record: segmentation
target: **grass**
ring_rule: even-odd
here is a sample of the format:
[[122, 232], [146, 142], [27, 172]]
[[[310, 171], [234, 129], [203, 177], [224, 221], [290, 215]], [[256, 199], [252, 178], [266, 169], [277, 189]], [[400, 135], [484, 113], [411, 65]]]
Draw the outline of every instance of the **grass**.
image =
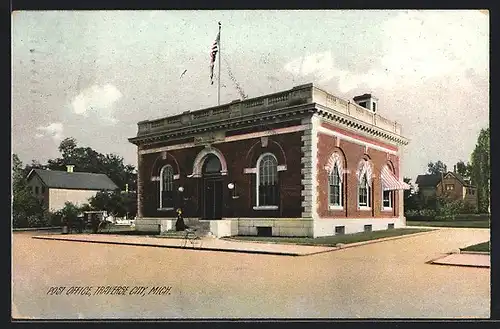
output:
[[407, 220], [406, 224], [409, 226], [419, 226], [442, 227], [450, 227], [473, 228], [489, 228], [490, 226], [489, 221], [482, 220], [478, 221], [471, 220], [457, 221], [458, 220], [452, 221], [411, 221]]
[[427, 229], [422, 229], [400, 228], [402, 229], [382, 230], [381, 231], [365, 232], [342, 235], [320, 237], [316, 238], [300, 237], [269, 237], [247, 236], [236, 236], [228, 238], [232, 240], [249, 241], [256, 241], [280, 243], [289, 243], [303, 245], [334, 246], [339, 243], [347, 244], [384, 238], [398, 236], [430, 231]]
[[485, 242], [474, 245], [469, 246], [465, 248], [462, 248], [459, 250], [464, 251], [485, 252], [490, 252], [490, 241], [486, 241], [488, 242]]

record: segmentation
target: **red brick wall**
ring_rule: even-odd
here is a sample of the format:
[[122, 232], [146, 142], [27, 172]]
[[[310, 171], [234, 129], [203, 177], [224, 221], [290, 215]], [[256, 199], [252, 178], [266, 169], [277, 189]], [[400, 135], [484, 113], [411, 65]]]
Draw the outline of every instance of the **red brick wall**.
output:
[[[223, 217], [301, 217], [301, 149], [301, 138], [303, 131], [293, 133], [269, 136], [267, 147], [262, 147], [260, 138], [256, 138], [226, 143], [214, 144], [213, 147], [219, 150], [224, 155], [228, 169], [228, 175], [223, 176], [223, 200], [224, 206]], [[166, 164], [171, 164], [174, 169], [174, 174], [180, 174], [180, 179], [173, 182], [175, 191], [181, 185], [185, 188], [183, 200], [178, 199], [177, 202], [184, 202], [185, 217], [198, 217], [202, 215], [201, 202], [201, 190], [202, 178], [186, 178], [192, 173], [194, 161], [197, 155], [204, 147], [198, 146], [193, 148], [168, 151], [166, 159], [162, 159], [161, 153], [147, 154], [142, 156], [139, 175], [142, 182], [142, 207], [144, 217], [175, 217], [175, 211], [158, 211], [159, 182], [151, 180], [151, 176], [159, 176], [160, 169]], [[288, 170], [279, 172], [281, 205], [278, 210], [252, 210], [255, 203], [255, 174], [244, 174], [244, 168], [254, 168], [258, 157], [265, 152], [271, 152], [277, 157], [279, 165], [286, 165]], [[236, 192], [239, 198], [233, 200], [227, 187], [228, 182], [234, 182], [236, 186]]]
[[[399, 167], [398, 157], [378, 150], [368, 148], [366, 154], [364, 146], [340, 139], [339, 146], [336, 146], [336, 137], [320, 133], [318, 137], [318, 166], [317, 172], [318, 176], [317, 189], [318, 215], [325, 218], [340, 217], [360, 218], [373, 217], [395, 217], [399, 215], [398, 210], [398, 193], [393, 193], [393, 200], [392, 211], [382, 211], [382, 190], [380, 178], [380, 173], [383, 166], [389, 163], [394, 167], [396, 176], [399, 174]], [[343, 210], [328, 210], [328, 174], [325, 168], [331, 155], [335, 151], [339, 152], [343, 157], [347, 172], [343, 178]], [[359, 163], [363, 158], [369, 158], [372, 163], [373, 173], [375, 177], [372, 179], [371, 210], [366, 211], [362, 210], [358, 210], [357, 202], [358, 198], [356, 171]], [[377, 141], [368, 139], [364, 136], [364, 140], [374, 144], [381, 144]], [[351, 133], [352, 137], [356, 136]]]

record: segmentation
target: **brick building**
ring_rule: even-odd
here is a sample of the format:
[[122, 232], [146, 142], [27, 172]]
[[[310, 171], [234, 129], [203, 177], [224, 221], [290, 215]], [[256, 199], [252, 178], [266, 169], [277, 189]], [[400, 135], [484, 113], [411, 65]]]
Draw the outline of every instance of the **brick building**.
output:
[[416, 180], [417, 186], [418, 184], [420, 200], [429, 207], [429, 200], [431, 200], [430, 205], [437, 207], [436, 198], [442, 197], [449, 200], [460, 200], [472, 206], [477, 210], [478, 203], [477, 194], [477, 187], [473, 185], [456, 172], [456, 165], [453, 172], [450, 171], [442, 174], [433, 174], [419, 175]]
[[401, 134], [401, 126], [376, 113], [377, 99], [368, 94], [356, 97], [353, 102], [342, 100], [318, 88], [312, 84], [306, 84], [286, 91], [181, 114], [156, 120], [138, 122], [138, 135], [128, 140], [138, 146], [138, 218], [135, 225], [138, 230], [164, 231], [172, 228], [175, 221], [175, 209], [182, 206], [185, 218], [209, 223], [211, 232], [218, 236], [269, 234], [277, 236], [321, 236], [405, 226], [401, 189], [410, 188], [401, 180], [400, 151], [408, 142]]

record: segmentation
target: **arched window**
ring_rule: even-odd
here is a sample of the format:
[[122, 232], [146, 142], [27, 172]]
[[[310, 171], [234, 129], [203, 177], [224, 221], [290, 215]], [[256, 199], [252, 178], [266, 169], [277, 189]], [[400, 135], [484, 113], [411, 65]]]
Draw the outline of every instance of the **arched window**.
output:
[[358, 185], [358, 206], [361, 207], [369, 207], [371, 206], [370, 202], [371, 198], [371, 188], [367, 177], [367, 173], [365, 172], [362, 176], [362, 177]]
[[221, 163], [218, 157], [212, 154], [208, 155], [204, 163], [203, 170], [202, 170], [204, 174], [220, 174], [222, 169], [221, 164]]
[[159, 208], [163, 209], [168, 208], [173, 208], [174, 206], [173, 171], [172, 165], [164, 165], [160, 171], [160, 189]]
[[257, 179], [257, 189], [256, 206], [259, 207], [263, 206], [278, 207], [279, 201], [279, 196], [278, 173], [277, 167], [278, 165], [276, 157], [270, 153], [266, 153], [261, 155], [257, 161], [257, 168], [258, 172]]
[[335, 163], [333, 168], [330, 172], [328, 177], [329, 185], [329, 206], [338, 207], [342, 207], [342, 180], [340, 175], [339, 168], [337, 163]]

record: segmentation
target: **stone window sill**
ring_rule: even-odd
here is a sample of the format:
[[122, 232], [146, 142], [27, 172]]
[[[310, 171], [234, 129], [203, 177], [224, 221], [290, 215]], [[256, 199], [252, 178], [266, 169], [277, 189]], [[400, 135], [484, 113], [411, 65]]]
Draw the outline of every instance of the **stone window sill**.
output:
[[371, 210], [371, 207], [365, 206], [358, 206], [358, 210], [363, 211], [367, 211]]
[[329, 205], [328, 209], [331, 210], [344, 210], [343, 206], [331, 205]]
[[254, 205], [253, 210], [277, 210], [278, 208], [278, 206], [274, 205], [269, 205], [265, 206], [255, 206]]
[[391, 207], [383, 207], [382, 211], [391, 211], [394, 209]]

